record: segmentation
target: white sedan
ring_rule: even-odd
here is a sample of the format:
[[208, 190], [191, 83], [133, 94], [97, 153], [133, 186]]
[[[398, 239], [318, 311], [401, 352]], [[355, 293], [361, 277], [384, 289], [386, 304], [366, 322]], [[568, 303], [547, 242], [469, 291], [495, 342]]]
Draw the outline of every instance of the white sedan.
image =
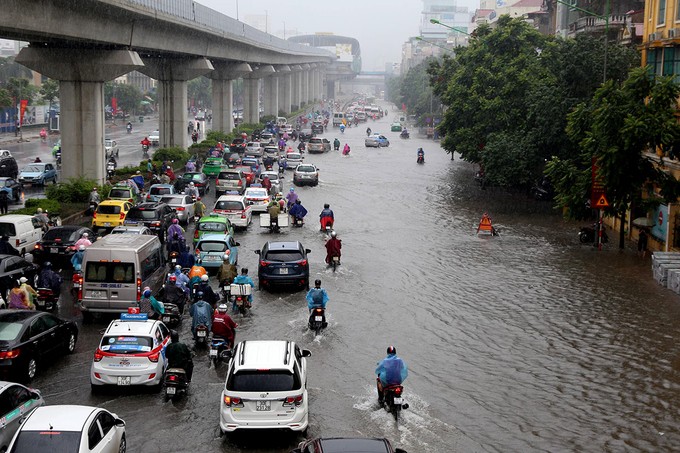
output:
[[244, 194], [247, 204], [252, 208], [253, 212], [267, 212], [267, 208], [270, 201], [270, 197], [266, 189], [261, 187], [250, 187], [245, 190]]
[[151, 142], [152, 146], [159, 146], [160, 142], [160, 135], [159, 130], [156, 130], [151, 133], [148, 136], [149, 141]]

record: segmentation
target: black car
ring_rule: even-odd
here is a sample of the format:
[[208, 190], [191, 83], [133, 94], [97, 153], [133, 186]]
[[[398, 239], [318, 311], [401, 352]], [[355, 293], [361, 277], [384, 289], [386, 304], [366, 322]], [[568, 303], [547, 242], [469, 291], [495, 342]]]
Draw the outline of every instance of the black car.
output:
[[0, 314], [0, 372], [4, 376], [8, 376], [20, 381], [30, 381], [36, 374], [37, 370], [43, 366], [57, 354], [70, 354], [75, 350], [78, 334], [78, 328], [74, 322], [63, 320], [49, 313], [29, 310], [3, 310]]
[[41, 263], [48, 261], [70, 264], [70, 259], [76, 251], [75, 243], [82, 237], [83, 233], [88, 233], [88, 239], [92, 242], [96, 241], [96, 236], [92, 230], [86, 227], [75, 225], [63, 225], [50, 228], [43, 236], [41, 240], [35, 245], [33, 252], [34, 258], [34, 262]]
[[354, 452], [369, 453], [408, 453], [404, 450], [399, 448], [394, 449], [387, 439], [377, 438], [319, 438], [301, 442], [298, 447], [289, 453], [305, 453], [309, 452], [320, 453], [336, 453], [345, 452], [350, 453]]
[[236, 153], [232, 153], [230, 154], [225, 154], [223, 157], [223, 163], [231, 168], [233, 168], [241, 163], [241, 157]]
[[9, 300], [9, 293], [15, 283], [24, 275], [30, 283], [35, 283], [39, 268], [36, 264], [30, 263], [21, 257], [12, 255], [0, 255], [0, 293], [8, 304]]
[[0, 177], [0, 190], [4, 190], [8, 192], [8, 199], [16, 202], [20, 201], [22, 190], [23, 192], [23, 185], [13, 178], [9, 177]]
[[142, 225], [147, 227], [153, 231], [163, 243], [168, 228], [171, 224], [176, 215], [173, 209], [165, 203], [159, 202], [145, 202], [131, 208], [124, 221], [124, 225]]
[[315, 135], [312, 129], [310, 128], [306, 128], [301, 130], [300, 130], [298, 134], [298, 137], [300, 141], [307, 141]]
[[229, 147], [229, 151], [233, 153], [241, 153], [241, 154], [245, 152], [247, 144], [247, 140], [242, 138], [236, 138], [232, 140], [232, 142]]
[[18, 177], [19, 170], [18, 165], [14, 157], [9, 156], [9, 157], [4, 156], [0, 156], [0, 177], [9, 177], [15, 179]]
[[311, 250], [305, 249], [299, 241], [272, 241], [265, 244], [262, 249], [254, 252], [260, 256], [258, 268], [258, 283], [260, 288], [270, 288], [276, 286], [282, 286], [303, 287], [309, 290], [309, 266], [307, 255]]
[[188, 172], [183, 174], [181, 178], [178, 178], [175, 184], [175, 188], [178, 193], [182, 193], [192, 181], [197, 188], [198, 188], [200, 196], [205, 196], [205, 194], [209, 192], [210, 187], [209, 182], [209, 177], [201, 172]]
[[311, 132], [314, 134], [320, 134], [324, 132], [324, 128], [323, 123], [319, 122], [314, 122], [311, 127]]

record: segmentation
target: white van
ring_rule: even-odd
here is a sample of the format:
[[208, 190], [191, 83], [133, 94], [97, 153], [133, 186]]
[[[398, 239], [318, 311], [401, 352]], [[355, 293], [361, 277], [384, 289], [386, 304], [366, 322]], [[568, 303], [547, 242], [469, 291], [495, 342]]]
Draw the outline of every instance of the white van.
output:
[[343, 112], [334, 112], [333, 115], [332, 124], [335, 128], [336, 127], [343, 123], [343, 120], [345, 117]]
[[286, 125], [287, 125], [287, 118], [283, 117], [277, 117], [276, 121], [276, 125], [280, 128]]
[[27, 252], [31, 254], [37, 242], [41, 240], [43, 233], [39, 223], [37, 219], [30, 215], [11, 214], [0, 217], [0, 236], [8, 236], [10, 244], [19, 251], [23, 257]]
[[163, 247], [157, 236], [132, 234], [124, 234], [108, 235], [94, 243], [86, 249], [82, 264], [83, 274], [82, 293], [79, 298], [84, 319], [91, 318], [93, 312], [110, 313], [124, 312], [140, 300], [143, 288], [148, 286], [155, 296], [161, 289], [167, 272], [164, 264]]

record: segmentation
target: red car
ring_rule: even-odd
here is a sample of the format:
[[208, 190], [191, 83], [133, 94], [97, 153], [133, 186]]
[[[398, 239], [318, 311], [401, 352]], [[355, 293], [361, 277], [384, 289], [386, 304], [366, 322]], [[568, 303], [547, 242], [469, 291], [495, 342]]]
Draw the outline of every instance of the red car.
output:
[[241, 170], [246, 178], [246, 185], [249, 186], [256, 180], [256, 176], [255, 172], [250, 166], [246, 165], [239, 165], [234, 168], [237, 170]]

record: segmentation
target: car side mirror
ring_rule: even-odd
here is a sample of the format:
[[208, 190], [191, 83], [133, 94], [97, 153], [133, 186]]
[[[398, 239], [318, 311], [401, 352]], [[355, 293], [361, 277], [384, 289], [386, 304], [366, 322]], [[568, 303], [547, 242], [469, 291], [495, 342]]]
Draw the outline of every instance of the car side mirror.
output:
[[37, 400], [41, 398], [41, 394], [36, 391], [30, 393], [31, 399], [33, 399]]
[[240, 243], [239, 242], [235, 242], [235, 246], [240, 246]]
[[115, 425], [118, 427], [125, 427], [125, 421], [119, 418], [115, 420]]
[[396, 448], [395, 451], [395, 453], [408, 453], [407, 451], [400, 448]]
[[261, 251], [260, 250], [256, 250], [253, 252], [259, 255], [261, 254]]
[[311, 253], [311, 249], [305, 249], [305, 252], [308, 253], [306, 254]]
[[302, 353], [302, 357], [310, 357], [312, 355], [311, 351], [304, 349], [300, 352]]

